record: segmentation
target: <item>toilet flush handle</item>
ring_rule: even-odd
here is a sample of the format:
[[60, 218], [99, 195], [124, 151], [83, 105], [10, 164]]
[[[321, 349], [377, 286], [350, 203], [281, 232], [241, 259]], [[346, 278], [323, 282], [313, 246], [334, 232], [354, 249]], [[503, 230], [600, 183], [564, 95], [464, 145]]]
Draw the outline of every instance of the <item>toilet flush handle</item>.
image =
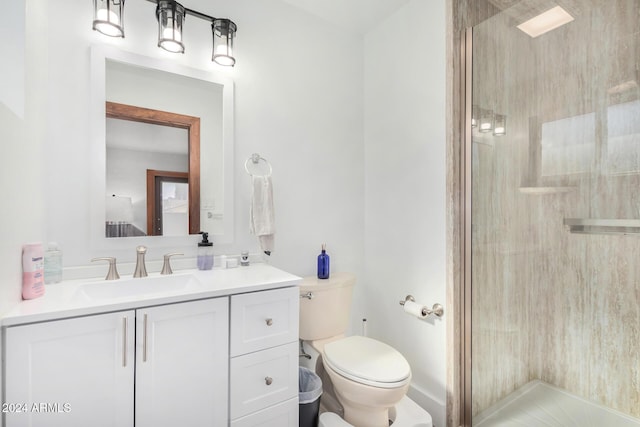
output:
[[310, 300], [311, 299], [315, 296], [314, 295], [312, 292], [308, 292], [304, 294], [300, 294], [300, 298], [306, 298]]

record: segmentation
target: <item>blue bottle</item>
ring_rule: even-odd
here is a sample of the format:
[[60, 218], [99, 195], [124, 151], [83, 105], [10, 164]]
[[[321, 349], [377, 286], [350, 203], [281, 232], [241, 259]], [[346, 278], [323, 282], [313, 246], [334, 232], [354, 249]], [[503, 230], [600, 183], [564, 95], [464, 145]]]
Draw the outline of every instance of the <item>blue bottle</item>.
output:
[[320, 279], [328, 279], [330, 274], [330, 258], [326, 251], [326, 244], [323, 243], [321, 253], [317, 259], [317, 277]]

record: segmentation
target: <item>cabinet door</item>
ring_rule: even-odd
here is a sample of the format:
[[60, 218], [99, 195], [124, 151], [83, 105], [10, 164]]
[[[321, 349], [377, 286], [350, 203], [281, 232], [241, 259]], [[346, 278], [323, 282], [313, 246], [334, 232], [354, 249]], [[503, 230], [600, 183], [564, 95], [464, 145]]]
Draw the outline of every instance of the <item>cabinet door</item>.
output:
[[6, 383], [5, 402], [7, 411], [5, 421], [5, 427], [102, 427], [133, 427], [134, 347], [134, 311], [127, 311], [6, 328], [6, 343], [5, 378]]
[[227, 387], [228, 381], [228, 298], [218, 298], [136, 310], [136, 323], [136, 427], [173, 427], [177, 426], [218, 427], [227, 425], [228, 405]]

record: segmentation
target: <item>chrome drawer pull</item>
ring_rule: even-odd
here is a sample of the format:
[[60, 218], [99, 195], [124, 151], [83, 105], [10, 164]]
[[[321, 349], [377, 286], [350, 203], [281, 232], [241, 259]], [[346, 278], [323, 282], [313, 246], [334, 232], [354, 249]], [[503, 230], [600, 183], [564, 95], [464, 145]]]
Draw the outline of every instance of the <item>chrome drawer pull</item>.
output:
[[148, 317], [147, 313], [145, 313], [143, 319], [143, 362], [147, 362], [147, 335]]
[[123, 349], [122, 366], [125, 367], [127, 366], [128, 340], [128, 317], [126, 316], [124, 317], [123, 318]]
[[267, 320], [266, 318], [266, 325], [268, 326], [272, 326], [273, 322], [273, 319], [272, 318], [268, 318]]
[[273, 379], [272, 378], [267, 376], [266, 378], [265, 376], [265, 382], [267, 386], [271, 385], [273, 383]]

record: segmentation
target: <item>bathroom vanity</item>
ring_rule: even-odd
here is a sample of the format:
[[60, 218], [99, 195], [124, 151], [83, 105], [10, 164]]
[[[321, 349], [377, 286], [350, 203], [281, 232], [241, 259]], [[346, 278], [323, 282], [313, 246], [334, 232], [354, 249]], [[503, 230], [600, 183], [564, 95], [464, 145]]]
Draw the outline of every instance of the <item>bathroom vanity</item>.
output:
[[168, 276], [155, 275], [140, 279], [74, 281], [48, 286], [44, 297], [24, 302], [2, 319], [4, 376], [3, 423], [6, 427], [31, 426], [177, 426], [223, 426], [244, 427], [268, 424], [293, 427], [298, 425], [298, 338], [299, 278], [264, 264], [256, 264], [249, 267], [203, 271], [187, 271]]

